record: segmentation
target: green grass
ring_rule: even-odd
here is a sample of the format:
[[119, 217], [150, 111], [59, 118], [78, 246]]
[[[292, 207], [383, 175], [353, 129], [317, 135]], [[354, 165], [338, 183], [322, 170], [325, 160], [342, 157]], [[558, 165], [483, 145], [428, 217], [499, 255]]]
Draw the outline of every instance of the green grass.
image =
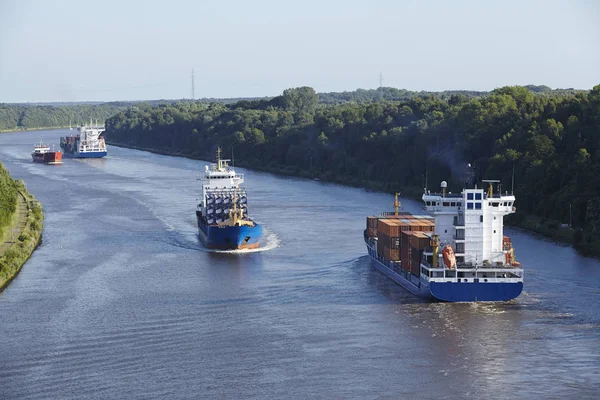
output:
[[4, 289], [18, 273], [28, 259], [39, 243], [41, 239], [44, 218], [42, 206], [26, 189], [22, 181], [17, 181], [20, 192], [24, 194], [29, 210], [25, 226], [16, 239], [14, 244], [0, 256], [0, 291]]
[[0, 243], [2, 243], [6, 241], [6, 240], [10, 240], [11, 230], [11, 226], [16, 226], [18, 222], [18, 207], [17, 207], [15, 212], [13, 213], [10, 221], [3, 226], [0, 226]]

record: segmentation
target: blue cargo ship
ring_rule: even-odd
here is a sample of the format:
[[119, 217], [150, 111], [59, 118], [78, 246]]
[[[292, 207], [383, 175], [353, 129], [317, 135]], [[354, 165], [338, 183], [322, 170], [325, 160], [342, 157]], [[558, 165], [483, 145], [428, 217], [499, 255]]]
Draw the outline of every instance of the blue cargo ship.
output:
[[60, 144], [64, 157], [75, 158], [101, 158], [107, 155], [107, 149], [103, 134], [106, 128], [97, 124], [92, 126], [91, 122], [89, 126], [83, 125], [77, 128], [80, 134], [60, 138]]
[[200, 238], [208, 248], [224, 250], [249, 249], [258, 248], [262, 235], [262, 227], [248, 216], [247, 194], [245, 188], [239, 187], [244, 181], [244, 174], [237, 174], [233, 168], [228, 165], [229, 160], [221, 159], [221, 152], [220, 147], [217, 151], [217, 163], [206, 165], [204, 173], [200, 179], [202, 183], [202, 198], [197, 201], [196, 215]]
[[[506, 301], [519, 297], [523, 289], [523, 270], [516, 260], [510, 238], [503, 235], [503, 217], [517, 211], [514, 206], [515, 196], [511, 194], [494, 193], [494, 185], [500, 181], [486, 180], [489, 185], [489, 190], [478, 189], [476, 185], [471, 189], [465, 189], [458, 195], [446, 194], [446, 182], [441, 183], [441, 193], [432, 193], [426, 190], [422, 197], [426, 210], [434, 216], [414, 216], [409, 213], [398, 213], [398, 198], [394, 203], [396, 213], [385, 213], [377, 217], [367, 217], [367, 228], [363, 233], [368, 252], [375, 267], [414, 295], [425, 299], [451, 302]], [[433, 226], [425, 222], [428, 218], [433, 220]]]

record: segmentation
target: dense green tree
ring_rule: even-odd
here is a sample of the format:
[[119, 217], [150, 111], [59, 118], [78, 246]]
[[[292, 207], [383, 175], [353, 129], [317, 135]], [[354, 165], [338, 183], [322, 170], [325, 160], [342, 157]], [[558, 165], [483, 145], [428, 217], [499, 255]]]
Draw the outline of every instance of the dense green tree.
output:
[[[512, 184], [513, 169], [519, 219], [526, 213], [550, 220], [565, 222], [571, 218], [574, 226], [582, 231], [576, 235], [579, 248], [589, 252], [600, 238], [596, 216], [600, 187], [600, 84], [590, 91], [554, 90], [544, 87], [503, 87], [489, 93], [460, 91], [436, 93], [412, 92], [390, 88], [339, 93], [316, 94], [312, 87], [293, 88], [272, 99], [245, 99], [236, 103], [191, 101], [155, 103], [95, 105], [114, 115], [106, 121], [109, 142], [138, 146], [159, 151], [170, 151], [193, 157], [212, 159], [217, 146], [233, 151], [238, 164], [392, 191], [403, 189], [404, 193], [415, 193], [423, 188], [426, 176], [431, 188], [446, 179], [453, 192], [462, 188], [466, 163], [472, 163], [477, 179], [502, 179], [504, 191]], [[0, 105], [0, 127], [30, 127], [36, 124], [56, 123], [66, 125], [76, 115], [101, 114], [93, 105], [82, 105], [80, 109], [41, 106], [35, 107]]]

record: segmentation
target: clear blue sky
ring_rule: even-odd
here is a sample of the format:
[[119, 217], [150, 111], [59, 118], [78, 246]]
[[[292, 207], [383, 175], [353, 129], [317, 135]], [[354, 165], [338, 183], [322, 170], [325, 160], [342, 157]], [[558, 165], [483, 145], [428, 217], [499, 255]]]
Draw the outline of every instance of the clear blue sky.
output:
[[219, 1], [185, 0], [136, 1], [122, 0], [0, 0], [0, 102], [171, 99], [191, 97], [191, 69], [195, 70], [195, 97], [232, 97], [273, 96], [290, 87], [310, 86], [321, 92], [376, 88], [382, 72], [385, 86], [432, 91], [455, 89], [488, 90], [507, 85], [543, 84], [556, 88], [589, 89], [600, 82], [600, 1], [592, 0], [447, 0], [330, 0], [306, 0], [290, 2], [283, 0], [223, 0]]

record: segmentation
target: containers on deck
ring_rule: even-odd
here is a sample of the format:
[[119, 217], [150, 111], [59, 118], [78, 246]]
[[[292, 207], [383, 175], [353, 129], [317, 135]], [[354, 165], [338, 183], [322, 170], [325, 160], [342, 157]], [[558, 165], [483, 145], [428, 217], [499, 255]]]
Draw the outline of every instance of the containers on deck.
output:
[[[429, 245], [429, 237], [423, 232], [433, 232], [434, 228], [434, 223], [430, 217], [409, 215], [407, 212], [399, 215], [386, 215], [379, 217], [367, 217], [367, 237], [377, 237], [377, 251], [384, 256], [385, 259], [392, 261], [402, 261], [403, 268], [407, 270], [411, 270], [411, 257], [418, 257], [416, 264], [416, 274], [418, 274], [420, 257], [423, 249]], [[403, 259], [402, 254], [407, 256]]]
[[420, 263], [423, 251], [430, 246], [431, 238], [425, 231], [406, 231], [402, 233], [401, 242], [401, 261], [402, 269], [409, 271], [418, 276], [420, 272]]

